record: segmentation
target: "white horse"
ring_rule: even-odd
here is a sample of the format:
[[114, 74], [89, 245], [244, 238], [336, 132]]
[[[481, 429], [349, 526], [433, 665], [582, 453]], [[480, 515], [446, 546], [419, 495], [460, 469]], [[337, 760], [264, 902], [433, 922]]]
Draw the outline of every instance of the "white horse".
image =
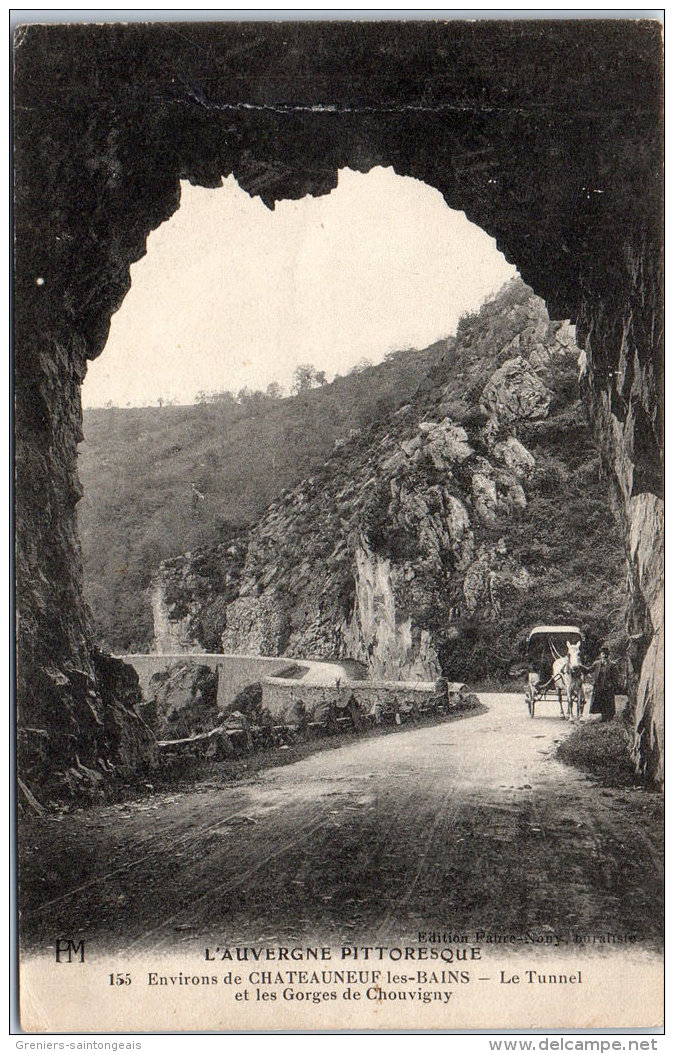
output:
[[567, 640], [567, 655], [559, 655], [553, 645], [553, 651], [557, 654], [552, 667], [552, 679], [557, 686], [558, 698], [561, 713], [564, 718], [564, 712], [562, 702], [562, 687], [566, 695], [567, 703], [567, 716], [570, 720], [573, 715], [573, 705], [575, 700], [578, 718], [582, 715], [585, 703], [583, 688], [583, 665], [580, 658], [581, 641], [574, 644]]

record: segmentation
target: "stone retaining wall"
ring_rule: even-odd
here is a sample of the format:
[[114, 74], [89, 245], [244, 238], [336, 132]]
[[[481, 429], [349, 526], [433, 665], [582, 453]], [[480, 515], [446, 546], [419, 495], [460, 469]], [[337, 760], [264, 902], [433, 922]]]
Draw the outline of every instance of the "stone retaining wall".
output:
[[435, 682], [347, 681], [340, 685], [320, 685], [269, 677], [262, 682], [262, 710], [268, 714], [275, 725], [285, 725], [299, 728], [305, 725], [320, 725], [349, 720], [357, 728], [361, 719], [373, 719], [376, 723], [389, 719], [400, 723], [404, 716], [424, 713], [433, 709], [446, 709], [449, 701], [446, 682], [441, 679]]
[[[460, 683], [449, 683], [443, 678], [433, 681], [394, 681], [382, 680], [352, 681], [347, 678], [324, 684], [302, 679], [312, 664], [287, 658], [201, 653], [179, 653], [174, 655], [138, 654], [117, 657], [135, 669], [144, 696], [148, 700], [152, 695], [151, 680], [153, 676], [186, 666], [207, 667], [218, 672], [217, 711], [221, 714], [229, 708], [240, 691], [257, 681], [262, 683], [262, 698], [257, 720], [261, 720], [261, 729], [282, 728], [304, 732], [321, 726], [336, 731], [360, 728], [366, 724], [402, 723], [430, 712], [446, 712], [466, 704], [466, 686]], [[292, 672], [294, 677], [280, 676], [285, 671]], [[250, 715], [243, 723], [249, 729]]]

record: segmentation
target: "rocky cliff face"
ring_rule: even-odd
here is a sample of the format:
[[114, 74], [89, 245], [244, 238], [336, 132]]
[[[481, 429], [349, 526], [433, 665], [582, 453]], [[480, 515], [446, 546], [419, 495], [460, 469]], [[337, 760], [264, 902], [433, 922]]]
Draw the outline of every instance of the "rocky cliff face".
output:
[[441, 673], [438, 655], [430, 632], [413, 626], [412, 616], [404, 617], [396, 603], [403, 585], [400, 569], [391, 565], [390, 559], [373, 554], [363, 539], [356, 547], [354, 557], [355, 574], [353, 615], [347, 625], [341, 625], [341, 645], [345, 655], [365, 662], [372, 677], [393, 680], [434, 680]]
[[218, 674], [216, 670], [189, 659], [177, 662], [164, 671], [158, 672], [149, 678], [142, 709], [143, 717], [158, 740], [186, 738], [194, 734], [212, 729], [218, 722], [217, 692]]
[[81, 350], [75, 338], [53, 341], [51, 363], [46, 349], [36, 350], [47, 370], [41, 382], [25, 393], [25, 378], [18, 378], [17, 410], [22, 398], [28, 398], [39, 418], [38, 443], [33, 435], [26, 443], [26, 423], [19, 411], [17, 427], [17, 502], [16, 533], [19, 654], [17, 676], [19, 718], [17, 734], [18, 762], [23, 781], [42, 799], [73, 792], [94, 798], [105, 785], [135, 776], [142, 768], [151, 768], [155, 760], [153, 737], [139, 716], [140, 693], [134, 670], [103, 655], [94, 644], [90, 614], [82, 603], [82, 580], [79, 543], [72, 509], [82, 493], [76, 470], [76, 448], [81, 437], [79, 385], [84, 375], [83, 363], [79, 368], [75, 357]]
[[157, 762], [156, 739], [141, 714], [142, 698], [137, 675], [131, 667], [94, 650], [87, 656], [86, 666], [77, 668], [68, 660], [50, 665], [43, 670], [36, 666], [26, 668], [21, 672], [28, 682], [18, 730], [18, 761], [22, 779], [42, 801], [69, 794], [94, 800], [118, 781], [128, 782], [151, 770]]
[[641, 318], [623, 304], [606, 305], [601, 311], [586, 303], [583, 330], [590, 369], [587, 397], [591, 410], [593, 429], [611, 485], [614, 511], [622, 525], [628, 548], [630, 603], [628, 613], [630, 696], [632, 711], [632, 751], [637, 771], [656, 784], [664, 780], [664, 530], [662, 412], [664, 348], [660, 312], [663, 295], [660, 270], [649, 265], [642, 243], [624, 246], [633, 291], [641, 297], [644, 311]]
[[[319, 474], [283, 494], [234, 546], [182, 558], [160, 568], [156, 589], [162, 616], [157, 635], [182, 638], [184, 648], [203, 647], [202, 626], [219, 624], [223, 651], [310, 657], [348, 657], [366, 662], [373, 677], [432, 680], [443, 671], [455, 679], [505, 671], [519, 657], [516, 648], [532, 623], [589, 616], [574, 585], [577, 563], [565, 596], [555, 593], [560, 529], [564, 540], [565, 486], [575, 467], [558, 453], [563, 444], [580, 445], [592, 461], [593, 453], [577, 396], [577, 349], [568, 325], [550, 322], [543, 302], [518, 280], [476, 316], [463, 321], [456, 341], [448, 341], [442, 376], [425, 379], [416, 398], [382, 424], [338, 447]], [[606, 589], [619, 608], [624, 558], [616, 536], [604, 535]], [[484, 670], [484, 653], [471, 654], [468, 638], [487, 623], [492, 628], [481, 635], [498, 645]], [[218, 563], [217, 577], [238, 591], [228, 602], [196, 569]], [[588, 628], [597, 637], [613, 629], [595, 603]], [[538, 552], [519, 536], [536, 523]], [[596, 511], [580, 486], [578, 515]], [[578, 558], [573, 545], [587, 546], [587, 536], [575, 543], [570, 526], [567, 556]], [[547, 540], [552, 567], [540, 550]]]

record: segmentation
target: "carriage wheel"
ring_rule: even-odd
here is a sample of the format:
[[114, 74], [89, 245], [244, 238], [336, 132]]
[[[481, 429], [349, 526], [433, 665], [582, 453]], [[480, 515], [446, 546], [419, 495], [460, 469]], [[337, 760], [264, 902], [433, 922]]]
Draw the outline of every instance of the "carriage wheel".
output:
[[535, 711], [535, 694], [533, 688], [528, 685], [525, 696], [530, 717], [533, 718]]

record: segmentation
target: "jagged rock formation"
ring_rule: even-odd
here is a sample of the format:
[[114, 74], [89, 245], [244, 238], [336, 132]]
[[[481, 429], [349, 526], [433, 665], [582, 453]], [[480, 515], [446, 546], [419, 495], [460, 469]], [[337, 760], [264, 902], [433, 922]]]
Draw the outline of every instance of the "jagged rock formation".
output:
[[238, 653], [268, 655], [278, 655], [283, 653], [288, 635], [288, 619], [282, 603], [273, 589], [258, 596], [242, 596], [228, 605], [225, 612], [226, 626], [222, 635], [222, 650], [226, 653]]
[[493, 375], [483, 392], [481, 405], [484, 410], [504, 422], [511, 422], [526, 419], [535, 419], [547, 416], [551, 399], [551, 393], [529, 364], [522, 356], [506, 360]]
[[531, 584], [531, 577], [525, 568], [519, 566], [509, 557], [504, 539], [500, 539], [495, 546], [481, 545], [464, 578], [463, 589], [467, 609], [470, 614], [483, 610], [487, 617], [495, 618], [501, 614], [503, 604], [507, 601], [513, 590], [527, 590]]
[[348, 624], [340, 626], [341, 636], [340, 646], [344, 654], [365, 663], [372, 677], [403, 681], [432, 681], [440, 675], [440, 662], [429, 630], [413, 628], [412, 616], [402, 617], [400, 611], [396, 611], [396, 599], [405, 580], [410, 580], [410, 568], [402, 571], [395, 566], [392, 570], [390, 560], [373, 554], [364, 542], [357, 546], [354, 556], [355, 564], [355, 581], [353, 614]]
[[163, 563], [161, 579], [154, 582], [150, 591], [154, 630], [153, 651], [159, 654], [171, 654], [193, 651], [221, 651], [222, 626], [228, 603], [239, 595], [243, 565], [247, 548], [243, 540], [232, 539], [204, 552], [188, 553]]
[[[550, 588], [563, 562], [597, 545], [592, 529], [586, 538], [582, 525], [564, 535], [564, 487], [574, 468], [558, 455], [559, 440], [581, 451], [590, 444], [577, 397], [577, 350], [565, 324], [550, 322], [543, 302], [516, 280], [476, 316], [463, 321], [456, 340], [448, 342], [444, 371], [421, 385], [419, 396], [387, 420], [334, 451], [321, 472], [282, 494], [250, 531], [242, 533], [235, 546], [217, 550], [219, 580], [238, 584], [238, 596], [226, 603], [216, 590], [200, 587], [209, 600], [201, 607], [190, 582], [200, 582], [193, 565], [215, 567], [215, 557], [202, 552], [161, 567], [155, 589], [174, 598], [177, 635], [186, 634], [185, 648], [202, 648], [201, 625], [221, 620], [222, 651], [321, 658], [346, 657], [366, 663], [373, 678], [434, 680], [442, 672], [454, 679], [469, 679], [482, 673], [466, 654], [466, 638], [478, 624], [491, 623], [497, 647], [489, 661], [491, 673], [512, 664], [531, 621], [584, 617], [596, 637], [613, 628], [593, 601], [580, 610], [581, 574], [567, 575], [567, 596], [555, 597]], [[624, 554], [598, 521], [607, 560], [605, 590], [619, 608]], [[518, 533], [531, 517], [540, 547], [561, 530], [563, 538], [549, 563], [539, 557], [529, 570], [530, 548], [519, 543]], [[500, 366], [519, 336], [534, 331], [536, 341], [519, 340], [520, 355], [516, 373]], [[578, 496], [580, 519], [589, 518], [594, 506], [582, 487]], [[523, 395], [522, 377], [534, 401]], [[463, 424], [446, 414], [447, 409], [462, 417]], [[526, 447], [530, 437], [539, 457]], [[517, 378], [512, 389], [503, 378]], [[551, 501], [540, 494], [551, 489]]]
[[643, 406], [630, 398], [627, 378], [632, 375], [633, 390], [648, 403], [649, 412], [657, 419], [658, 409], [653, 376], [644, 376], [631, 320], [626, 319], [619, 368], [609, 381], [616, 389], [602, 390], [593, 378], [589, 395], [595, 434], [599, 437], [603, 459], [613, 490], [613, 506], [627, 538], [629, 561], [628, 585], [630, 594], [627, 629], [630, 639], [629, 662], [633, 733], [632, 752], [637, 771], [653, 782], [662, 782], [664, 775], [664, 504], [659, 476], [659, 456], [650, 439]]
[[70, 662], [25, 670], [30, 686], [23, 699], [22, 722], [18, 730], [18, 762], [24, 784], [34, 787], [41, 800], [67, 792], [92, 799], [102, 794], [108, 785], [134, 779], [145, 769], [152, 769], [157, 759], [154, 735], [142, 716], [142, 697], [137, 676], [132, 668], [94, 650], [90, 655], [85, 669], [77, 668]]
[[151, 598], [154, 632], [154, 651], [159, 654], [172, 654], [182, 651], [194, 650], [189, 641], [189, 616], [182, 619], [175, 617], [175, 610], [170, 610], [163, 590], [160, 583], [155, 583], [152, 589]]
[[218, 671], [197, 661], [178, 662], [165, 671], [156, 673], [150, 679], [142, 709], [143, 717], [158, 739], [176, 739], [209, 730], [218, 724], [217, 690], [218, 684]]
[[[79, 387], [87, 365], [105, 346], [110, 318], [129, 288], [129, 265], [144, 254], [147, 235], [178, 208], [180, 177], [213, 187], [229, 172], [267, 203], [334, 188], [337, 168], [394, 164], [396, 172], [422, 179], [489, 232], [558, 317], [573, 317], [588, 358], [596, 432], [611, 471], [632, 481], [617, 491], [625, 527], [632, 535], [633, 623], [644, 644], [635, 653], [635, 679], [644, 649], [655, 640], [647, 668], [654, 671], [660, 618], [655, 583], [662, 560], [662, 283], [661, 236], [662, 40], [657, 21], [576, 21], [560, 22], [261, 25], [162, 25], [32, 26], [16, 30], [15, 350], [16, 354], [17, 576], [19, 613], [19, 721], [65, 737], [41, 769], [47, 777], [71, 763], [89, 721], [87, 701], [72, 683], [54, 714], [41, 684], [48, 668], [64, 674], [70, 664], [95, 679], [93, 636], [82, 597], [81, 558], [75, 530], [77, 446], [81, 419]], [[637, 764], [655, 778], [661, 776], [662, 689], [647, 672], [637, 691], [635, 724]], [[93, 737], [86, 757], [111, 756], [103, 738]], [[29, 747], [23, 764], [42, 765], [39, 751]]]

